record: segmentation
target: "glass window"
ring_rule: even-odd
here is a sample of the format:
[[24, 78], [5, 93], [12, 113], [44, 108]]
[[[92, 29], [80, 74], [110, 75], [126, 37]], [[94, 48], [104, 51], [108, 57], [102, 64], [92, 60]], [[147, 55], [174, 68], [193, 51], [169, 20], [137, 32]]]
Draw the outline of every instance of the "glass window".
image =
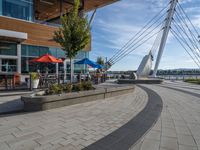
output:
[[36, 57], [22, 57], [21, 60], [21, 69], [22, 73], [26, 73], [33, 72], [37, 71], [37, 68], [39, 68], [39, 63], [32, 63], [29, 61], [33, 59]]
[[65, 56], [65, 52], [61, 49], [52, 47], [50, 48], [49, 49], [49, 54], [50, 54], [57, 58], [64, 58]]
[[33, 19], [33, 0], [2, 0], [0, 2], [2, 1], [2, 10], [3, 8], [2, 14], [5, 16], [13, 17], [16, 18], [26, 20], [32, 21]]
[[38, 57], [43, 55], [49, 53], [49, 48], [47, 47], [36, 46], [28, 45], [22, 45], [22, 50], [21, 48], [22, 52], [21, 50], [22, 56], [27, 57]]
[[62, 49], [57, 49], [57, 58], [65, 58], [66, 56], [65, 50], [64, 52]]
[[11, 43], [4, 43], [0, 42], [0, 55], [9, 55], [16, 56], [17, 54], [17, 44]]
[[27, 46], [27, 50], [28, 56], [37, 56], [35, 57], [39, 56], [39, 47], [35, 46]]
[[2, 0], [0, 0], [0, 15], [2, 15]]
[[24, 56], [28, 56], [27, 46], [28, 47], [27, 45], [22, 45], [21, 48], [21, 55]]
[[47, 47], [38, 47], [40, 52], [39, 56], [41, 56], [45, 54], [48, 54], [49, 52], [49, 48]]
[[81, 51], [79, 51], [75, 58], [75, 59], [79, 59], [88, 58], [89, 56], [89, 52]]
[[17, 70], [17, 61], [13, 59], [2, 59], [2, 72], [16, 72]]

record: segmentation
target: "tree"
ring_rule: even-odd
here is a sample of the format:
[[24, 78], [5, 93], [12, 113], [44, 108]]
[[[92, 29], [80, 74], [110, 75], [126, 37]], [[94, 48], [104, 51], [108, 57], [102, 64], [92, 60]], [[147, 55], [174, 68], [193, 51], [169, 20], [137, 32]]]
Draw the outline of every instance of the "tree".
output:
[[56, 42], [60, 44], [62, 48], [66, 53], [66, 58], [67, 56], [70, 60], [71, 80], [69, 81], [73, 82], [73, 76], [72, 63], [72, 59], [76, 56], [79, 51], [84, 49], [89, 42], [90, 38], [90, 29], [87, 18], [82, 18], [79, 16], [79, 12], [80, 0], [74, 0], [74, 6], [72, 10], [68, 13], [63, 16], [61, 16], [61, 28], [60, 26], [59, 30], [55, 31], [53, 38]]
[[103, 57], [97, 57], [97, 58], [96, 62], [101, 65], [105, 65], [105, 63]]

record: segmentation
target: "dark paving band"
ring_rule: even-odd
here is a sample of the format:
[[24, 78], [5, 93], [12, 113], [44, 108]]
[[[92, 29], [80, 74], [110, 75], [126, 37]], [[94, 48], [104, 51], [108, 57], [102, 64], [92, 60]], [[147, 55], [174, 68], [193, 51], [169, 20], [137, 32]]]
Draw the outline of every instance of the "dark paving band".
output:
[[145, 87], [139, 85], [139, 87], [146, 91], [148, 95], [148, 100], [147, 104], [143, 110], [140, 113], [127, 123], [115, 131], [105, 137], [94, 143], [83, 149], [86, 150], [127, 150], [137, 142], [151, 127], [155, 124], [161, 113], [163, 107], [163, 103], [161, 98], [157, 93], [152, 90]]
[[165, 86], [158, 85], [161, 87], [173, 90], [185, 93], [191, 95], [195, 97], [200, 98], [200, 94], [191, 92], [189, 91], [184, 90], [176, 88]]

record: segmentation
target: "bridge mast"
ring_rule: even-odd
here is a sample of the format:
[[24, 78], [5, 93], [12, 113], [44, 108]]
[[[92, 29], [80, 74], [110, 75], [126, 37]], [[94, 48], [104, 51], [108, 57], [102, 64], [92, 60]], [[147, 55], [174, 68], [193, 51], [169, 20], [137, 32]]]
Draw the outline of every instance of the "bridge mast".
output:
[[155, 78], [157, 73], [158, 67], [160, 63], [161, 58], [166, 44], [169, 32], [171, 26], [171, 22], [172, 22], [175, 11], [176, 6], [178, 2], [178, 0], [171, 0], [170, 4], [171, 3], [170, 9], [168, 11], [168, 16], [167, 16], [165, 24], [163, 33], [161, 41], [159, 48], [158, 54], [156, 62], [153, 73], [153, 75]]

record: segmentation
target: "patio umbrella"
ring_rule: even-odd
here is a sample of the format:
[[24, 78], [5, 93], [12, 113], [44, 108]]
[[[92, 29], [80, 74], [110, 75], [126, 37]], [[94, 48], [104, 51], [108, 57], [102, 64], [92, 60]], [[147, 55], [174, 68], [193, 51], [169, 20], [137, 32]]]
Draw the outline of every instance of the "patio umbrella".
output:
[[99, 69], [103, 68], [101, 65], [88, 59], [89, 58], [85, 58], [75, 63], [76, 64], [85, 64], [91, 66], [92, 68], [96, 68]]
[[54, 57], [54, 56], [48, 54], [44, 54], [46, 55], [43, 55], [37, 58], [30, 60], [30, 62], [35, 62], [48, 63], [62, 63], [63, 61]]
[[[55, 64], [59, 63], [62, 63], [63, 61], [63, 60], [55, 58], [54, 56], [48, 54], [44, 54], [46, 55], [43, 55], [37, 58], [30, 60], [30, 62], [34, 62], [47, 63], [57, 63]], [[58, 77], [58, 65], [56, 65], [56, 73]]]

